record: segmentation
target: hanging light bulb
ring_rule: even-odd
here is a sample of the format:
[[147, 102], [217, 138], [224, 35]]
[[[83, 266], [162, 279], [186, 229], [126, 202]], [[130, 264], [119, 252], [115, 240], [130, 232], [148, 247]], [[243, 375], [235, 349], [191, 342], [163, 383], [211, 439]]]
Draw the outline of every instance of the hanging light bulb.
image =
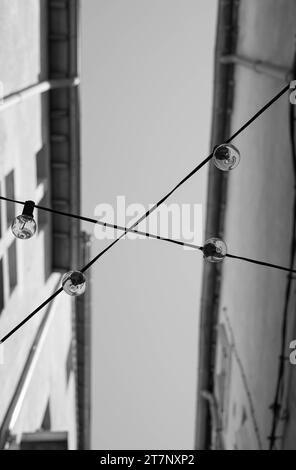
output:
[[24, 208], [22, 214], [16, 217], [13, 221], [11, 227], [12, 232], [16, 238], [23, 239], [29, 239], [35, 234], [37, 226], [35, 221], [33, 217], [33, 213], [35, 205], [34, 201], [25, 201]]
[[222, 144], [214, 148], [213, 154], [213, 158], [215, 166], [219, 169], [223, 171], [228, 171], [233, 169], [237, 167], [240, 161], [240, 153], [238, 149], [234, 145], [230, 144]]
[[85, 292], [86, 284], [86, 279], [83, 273], [79, 271], [70, 271], [65, 274], [64, 275], [62, 279], [62, 287], [65, 292], [69, 295], [72, 296], [78, 296], [84, 293]]
[[204, 258], [208, 261], [213, 263], [217, 263], [222, 261], [225, 257], [227, 253], [227, 247], [224, 241], [223, 240], [218, 238], [213, 237], [209, 239], [204, 243], [203, 250]]

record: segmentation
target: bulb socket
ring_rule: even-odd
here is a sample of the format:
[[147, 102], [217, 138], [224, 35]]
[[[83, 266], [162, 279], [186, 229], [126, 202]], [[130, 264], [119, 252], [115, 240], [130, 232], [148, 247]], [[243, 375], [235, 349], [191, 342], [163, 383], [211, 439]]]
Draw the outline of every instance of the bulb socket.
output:
[[25, 202], [24, 207], [22, 214], [22, 215], [26, 215], [26, 216], [34, 218], [33, 217], [33, 213], [35, 205], [35, 202], [30, 200]]

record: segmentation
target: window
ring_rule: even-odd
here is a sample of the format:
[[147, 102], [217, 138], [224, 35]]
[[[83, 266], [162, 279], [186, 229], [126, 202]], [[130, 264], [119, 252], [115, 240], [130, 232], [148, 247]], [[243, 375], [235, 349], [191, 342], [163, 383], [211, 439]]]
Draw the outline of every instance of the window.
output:
[[14, 240], [8, 249], [8, 257], [9, 277], [9, 286], [10, 294], [12, 293], [17, 284], [17, 261], [16, 244], [16, 240]]
[[50, 431], [51, 429], [51, 417], [50, 408], [50, 404], [49, 400], [48, 400], [44, 415], [41, 426], [41, 430], [46, 431]]
[[46, 146], [43, 146], [36, 155], [36, 169], [37, 185], [39, 185], [47, 176], [47, 150]]
[[[12, 170], [5, 178], [6, 193], [6, 197], [12, 199], [16, 198], [15, 197], [15, 188], [14, 175], [14, 171]], [[7, 226], [10, 226], [12, 222], [15, 217], [15, 204], [10, 202], [6, 202], [6, 208]]]
[[[36, 209], [37, 213], [37, 222], [38, 232], [40, 232], [44, 229], [48, 222], [49, 218], [49, 214], [47, 211]], [[44, 207], [48, 207], [48, 194], [46, 193], [38, 204], [39, 205]]]
[[4, 307], [4, 291], [3, 274], [3, 261], [1, 258], [0, 263], [0, 315]]
[[73, 370], [73, 350], [72, 341], [71, 341], [69, 346], [68, 355], [67, 353], [66, 370], [66, 379], [68, 385], [69, 381], [70, 375]]

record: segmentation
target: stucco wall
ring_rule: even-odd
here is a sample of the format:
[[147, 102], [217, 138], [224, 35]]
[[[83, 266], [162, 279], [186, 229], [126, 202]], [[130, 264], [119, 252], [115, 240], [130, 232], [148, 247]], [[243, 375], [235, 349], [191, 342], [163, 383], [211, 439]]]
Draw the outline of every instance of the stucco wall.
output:
[[[40, 427], [48, 398], [50, 398], [52, 430], [69, 430], [70, 447], [74, 448], [76, 444], [75, 426], [76, 418], [74, 377], [71, 373], [69, 384], [65, 385], [66, 367], [66, 360], [71, 337], [72, 319], [71, 315], [72, 304], [70, 298], [62, 293], [57, 300], [55, 308], [50, 314], [50, 322], [36, 362], [30, 372], [24, 393], [21, 397], [20, 409], [11, 432], [35, 431]], [[38, 185], [36, 171], [36, 154], [44, 145], [47, 149], [43, 157], [48, 158], [48, 130], [47, 95], [35, 96], [0, 113], [0, 171], [1, 195], [5, 195], [5, 177], [13, 168], [15, 172], [15, 198], [23, 201], [32, 198], [37, 204], [45, 193], [50, 191], [49, 177]], [[46, 58], [45, 39], [46, 28], [45, 1], [33, 0], [0, 0], [0, 79], [4, 84], [4, 96], [33, 84], [44, 78]], [[1, 338], [48, 297], [52, 294], [59, 284], [60, 274], [55, 273], [48, 276], [47, 269], [50, 263], [51, 250], [49, 241], [51, 232], [50, 218], [44, 230], [36, 234], [32, 239], [24, 241], [17, 240], [17, 267], [18, 283], [11, 295], [8, 288], [7, 247], [15, 239], [6, 223], [6, 204], [1, 201], [2, 237], [0, 241], [0, 258], [4, 258], [5, 309], [0, 313], [0, 334]], [[23, 369], [38, 328], [46, 310], [44, 308], [19, 331], [5, 342], [3, 349], [3, 361], [0, 365], [0, 423], [2, 423]], [[16, 206], [16, 216], [22, 212], [22, 206]]]
[[[220, 321], [225, 322], [230, 341], [234, 341], [240, 359], [233, 357], [230, 384], [229, 415], [228, 428], [224, 430], [226, 448], [234, 448], [238, 438], [237, 432], [244, 436], [244, 448], [256, 448], [260, 445], [256, 437], [254, 419], [258, 425], [260, 438], [263, 448], [268, 448], [272, 414], [269, 408], [274, 398], [280, 348], [280, 335], [287, 273], [245, 263], [241, 261], [226, 259], [223, 266], [220, 312]], [[288, 266], [289, 262], [294, 184], [288, 115], [289, 101], [287, 93], [233, 142], [240, 149], [242, 157], [240, 165], [229, 176], [226, 212], [225, 239], [230, 253]], [[241, 0], [240, 7], [238, 47], [237, 53], [258, 60], [265, 60], [274, 64], [291, 67], [294, 53], [294, 28], [296, 16], [296, 3], [292, 0]], [[252, 71], [237, 65], [235, 73], [235, 95], [231, 127], [234, 132], [250, 117], [285, 86], [284, 82]], [[250, 396], [254, 405], [255, 415], [253, 420], [250, 403]], [[242, 430], [244, 407], [248, 415]], [[243, 377], [244, 373], [246, 378], [249, 395]], [[232, 338], [229, 323], [233, 331]], [[242, 370], [238, 364], [241, 360]]]

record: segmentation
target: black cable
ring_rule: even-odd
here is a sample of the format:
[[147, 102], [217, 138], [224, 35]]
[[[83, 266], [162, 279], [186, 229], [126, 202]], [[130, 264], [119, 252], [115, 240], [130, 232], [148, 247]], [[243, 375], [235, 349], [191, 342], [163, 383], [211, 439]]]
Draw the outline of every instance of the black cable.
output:
[[[103, 222], [96, 219], [91, 218], [73, 214], [64, 212], [39, 205], [35, 205], [34, 207], [40, 210], [43, 210], [55, 214], [65, 216], [76, 219], [88, 222], [99, 225], [103, 227], [118, 230], [131, 232], [147, 238], [155, 239], [168, 242], [179, 245], [185, 247], [202, 250], [202, 247], [197, 245], [157, 235], [133, 229], [128, 229], [127, 227], [121, 226], [117, 224], [112, 224], [107, 222]], [[0, 196], [0, 200], [12, 202], [20, 204], [25, 205], [25, 202], [15, 200]]]
[[[120, 236], [119, 238], [109, 245], [110, 247], [114, 245], [114, 242], [119, 241], [127, 232], [132, 231], [139, 224], [148, 217], [162, 204], [180, 187], [204, 166], [213, 156], [213, 152], [198, 165], [188, 174], [171, 190], [151, 208], [144, 214], [129, 228], [125, 227], [125, 233]], [[262, 114], [276, 101], [288, 90], [290, 89], [290, 85], [286, 85], [283, 89], [264, 106], [252, 117], [236, 132], [232, 136], [226, 140], [226, 143], [229, 143], [236, 137], [244, 130]], [[47, 208], [41, 206], [35, 205], [35, 207], [46, 211], [50, 212], [75, 218], [81, 220], [97, 223], [96, 219], [90, 219], [85, 217], [67, 213]], [[15, 201], [12, 199], [1, 197], [0, 198], [7, 201], [16, 202], [24, 205], [24, 202], [19, 201]], [[87, 268], [85, 267], [87, 269], [95, 262], [97, 258], [94, 258], [89, 264]]]
[[[0, 344], [2, 344], [13, 334], [45, 306], [59, 294], [63, 291], [63, 288], [60, 288], [51, 296], [47, 299], [37, 308], [4, 337], [0, 340]], [[246, 261], [258, 265], [275, 268], [281, 270], [288, 271], [296, 273], [296, 270], [291, 269], [269, 263], [264, 262], [252, 259], [229, 254], [226, 254], [226, 257]], [[157, 236], [143, 232], [134, 231], [134, 232], [144, 236], [148, 236], [151, 238], [159, 239], [165, 241], [173, 243], [178, 245], [185, 246], [192, 248], [197, 249], [202, 251], [202, 247], [184, 242], [167, 238]], [[110, 245], [100, 253], [100, 257], [109, 249]], [[114, 226], [114, 228], [118, 228], [120, 230], [126, 230], [124, 227]], [[113, 226], [112, 224], [108, 224], [108, 226]], [[117, 239], [112, 244], [119, 240]], [[83, 272], [83, 270], [80, 271]]]
[[251, 118], [235, 133], [225, 142], [228, 143], [230, 142], [235, 138], [244, 130], [255, 120], [263, 113], [275, 102], [286, 92], [290, 89], [290, 84], [288, 84], [273, 98], [264, 106]]
[[[168, 193], [158, 202], [142, 216], [129, 228], [118, 238], [105, 249], [104, 253], [113, 247], [118, 241], [124, 237], [127, 232], [133, 229], [140, 223], [145, 219], [164, 202], [184, 183], [190, 178], [206, 164], [213, 156], [213, 152], [186, 176]], [[225, 142], [229, 143], [236, 137], [252, 123], [286, 92], [290, 89], [290, 85], [288, 84], [274, 97], [265, 105], [252, 117], [236, 132]], [[101, 257], [102, 253], [100, 253], [95, 257], [83, 268], [83, 272], [90, 268], [97, 260]]]
[[291, 268], [285, 267], [278, 265], [270, 263], [257, 260], [250, 258], [239, 256], [228, 254], [226, 254], [226, 257], [234, 259], [242, 260], [247, 262], [250, 263], [263, 266], [269, 267], [280, 270], [285, 271], [291, 273], [296, 273], [296, 270]]
[[[86, 265], [79, 271], [84, 272], [90, 268], [96, 261], [108, 251], [125, 236], [127, 232], [131, 231], [140, 223], [145, 219], [173, 194], [176, 190], [188, 180], [204, 166], [213, 156], [213, 152], [198, 165], [186, 176], [170, 191], [142, 216], [130, 227], [125, 229], [123, 234], [115, 240], [97, 255]], [[272, 105], [277, 100], [287, 91], [291, 88], [287, 85], [252, 117], [235, 133], [226, 141], [226, 144], [230, 142], [244, 130]], [[63, 290], [62, 288], [61, 288], [46, 300], [17, 326], [3, 338], [0, 341], [0, 345], [5, 341], [25, 323]], [[75, 216], [75, 218], [80, 218], [80, 216]], [[262, 264], [260, 261], [256, 264]]]
[[[121, 225], [113, 224], [90, 218], [79, 215], [71, 214], [46, 207], [36, 205], [35, 207], [42, 210], [56, 214], [74, 218], [95, 224], [101, 225], [103, 227], [111, 228], [117, 230], [121, 230], [126, 233], [124, 235], [128, 232], [134, 233], [141, 236], [154, 239], [159, 240], [190, 248], [201, 250], [204, 249], [200, 246], [196, 245], [171, 238], [162, 237], [148, 232], [142, 232], [141, 230], [129, 229]], [[296, 270], [275, 264], [269, 263], [265, 261], [261, 261], [251, 258], [247, 258], [242, 256], [232, 255], [227, 253], [226, 255], [228, 258], [237, 259], [262, 266], [264, 266], [292, 273], [296, 273]], [[13, 202], [20, 204], [25, 204], [24, 202], [6, 198], [0, 196], [1, 200]]]
[[[45, 306], [59, 294], [64, 290], [61, 288], [46, 300], [36, 309], [21, 322], [12, 330], [5, 336], [0, 340], [0, 344], [2, 344], [13, 334]], [[169, 242], [182, 246], [184, 246], [203, 251], [203, 248], [197, 245], [191, 244], [177, 240], [167, 238], [154, 235], [146, 232], [142, 232], [134, 230], [132, 232], [151, 238]], [[296, 273], [296, 270], [291, 269], [265, 262], [244, 257], [234, 255], [230, 254], [226, 254], [226, 257], [246, 261], [258, 265], [275, 268], [276, 269], [293, 272]], [[127, 229], [121, 226], [111, 224], [103, 222], [97, 222], [101, 224], [101, 225], [125, 231]], [[104, 253], [107, 248], [100, 253], [101, 257]]]
[[[52, 213], [65, 216], [99, 225], [105, 227], [123, 231], [128, 232], [134, 233], [149, 238], [156, 239], [169, 242], [183, 246], [189, 247], [194, 249], [198, 249], [202, 250], [202, 247], [184, 242], [172, 239], [159, 236], [146, 232], [144, 232], [115, 224], [99, 221], [95, 219], [83, 216], [72, 214], [49, 208], [38, 205], [35, 205], [35, 208], [46, 211]], [[289, 272], [296, 272], [288, 268], [262, 261], [256, 260], [249, 258], [227, 254], [226, 256], [230, 258], [243, 260], [255, 264], [270, 267]], [[18, 203], [24, 205], [26, 202], [15, 200], [0, 196], [1, 200]]]
[[25, 202], [23, 201], [21, 201], [5, 197], [1, 196], [0, 197], [1, 200], [10, 202], [22, 205], [25, 205]]
[[[59, 294], [63, 291], [63, 288], [60, 288], [51, 296], [46, 300], [36, 309], [14, 328], [5, 336], [0, 340], [0, 344], [2, 344], [13, 334], [20, 328], [46, 305], [52, 300]], [[296, 273], [296, 270], [291, 269], [265, 262], [244, 257], [228, 254], [226, 254], [226, 257], [245, 261], [258, 265], [275, 268], [276, 269], [292, 272]], [[169, 242], [182, 246], [185, 246], [202, 251], [203, 248], [197, 245], [191, 244], [177, 240], [167, 238], [154, 235], [146, 232], [142, 232], [133, 230], [133, 232], [151, 238]], [[121, 230], [126, 231], [127, 228], [116, 225], [100, 222], [102, 225]], [[100, 255], [101, 256], [109, 249], [110, 245], [106, 249], [101, 252]], [[112, 243], [114, 244], [118, 239], [117, 239]], [[83, 272], [83, 270], [80, 271]]]
[[56, 291], [40, 305], [31, 313], [15, 327], [6, 335], [0, 340], [0, 345], [2, 344], [19, 329], [27, 322], [37, 313], [45, 306], [50, 302], [58, 295], [63, 291], [63, 288], [60, 288]]
[[[54, 209], [48, 208], [42, 206], [36, 205], [35, 207], [38, 209], [47, 211], [52, 213], [70, 217], [81, 220], [85, 221], [102, 226], [107, 228], [111, 228], [117, 230], [134, 233], [148, 238], [160, 240], [179, 245], [179, 246], [188, 247], [194, 249], [203, 250], [203, 247], [193, 244], [174, 239], [169, 238], [160, 236], [146, 232], [141, 231], [133, 229], [128, 229], [127, 227], [100, 221], [87, 217], [82, 216], [59, 211]], [[226, 254], [226, 257], [245, 261], [254, 264], [269, 267], [288, 272], [296, 273], [296, 270], [285, 267], [267, 262], [245, 257], [230, 254]], [[7, 201], [14, 202], [24, 205], [24, 202], [6, 198], [1, 196], [0, 199]]]
[[81, 272], [85, 272], [87, 270], [105, 253], [125, 236], [127, 232], [132, 230], [139, 224], [144, 220], [162, 204], [166, 200], [184, 183], [190, 178], [200, 169], [211, 159], [213, 154], [211, 154], [199, 165], [193, 170], [184, 178], [168, 193], [159, 201], [151, 208], [144, 214], [130, 227], [125, 229], [124, 233], [113, 242], [95, 257], [83, 268]]

